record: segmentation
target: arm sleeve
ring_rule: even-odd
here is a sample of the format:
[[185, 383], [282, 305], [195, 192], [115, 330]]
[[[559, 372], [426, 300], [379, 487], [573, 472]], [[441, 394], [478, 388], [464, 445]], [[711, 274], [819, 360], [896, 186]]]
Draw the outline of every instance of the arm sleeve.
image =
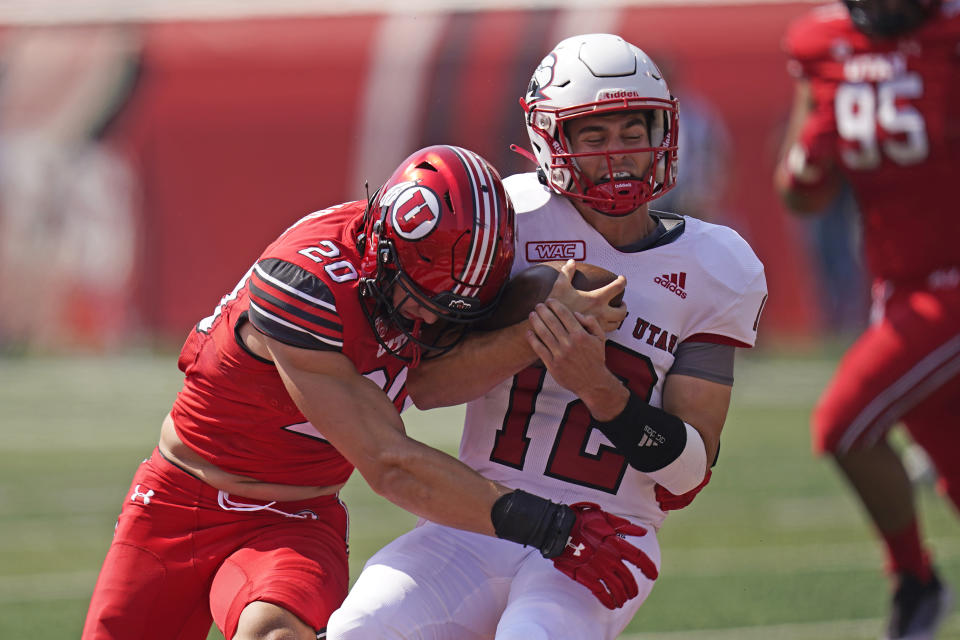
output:
[[249, 318], [254, 327], [266, 335], [286, 344], [307, 349], [341, 351], [343, 346], [343, 324], [337, 312], [334, 295], [327, 284], [318, 276], [298, 265], [275, 258], [269, 258], [256, 263], [248, 283], [249, 303]]
[[735, 346], [727, 344], [719, 344], [707, 342], [688, 342], [680, 343], [675, 353], [675, 360], [667, 375], [680, 374], [703, 379], [725, 385], [732, 386], [733, 382]]

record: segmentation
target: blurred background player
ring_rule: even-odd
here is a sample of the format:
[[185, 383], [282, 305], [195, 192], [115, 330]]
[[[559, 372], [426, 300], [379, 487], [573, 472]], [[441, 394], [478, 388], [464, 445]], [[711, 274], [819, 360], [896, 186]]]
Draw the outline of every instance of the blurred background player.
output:
[[955, 506], [960, 506], [960, 434], [956, 427], [960, 398], [960, 225], [953, 186], [960, 149], [960, 3], [934, 0], [845, 0], [845, 4], [820, 7], [794, 24], [784, 40], [797, 81], [794, 111], [775, 182], [787, 206], [799, 213], [819, 212], [834, 196], [845, 179], [851, 185], [861, 212], [866, 265], [874, 279], [872, 323], [846, 354], [812, 416], [813, 449], [832, 456], [862, 502], [884, 542], [894, 590], [886, 638], [931, 638], [949, 606], [950, 591], [938, 578], [920, 534], [911, 484], [900, 459], [888, 442], [888, 431], [901, 420], [916, 443], [926, 450], [940, 474], [942, 488]]
[[[422, 149], [407, 158], [370, 202], [349, 202], [305, 216], [270, 245], [236, 287], [189, 336], [178, 360], [186, 381], [163, 425], [158, 447], [136, 472], [90, 604], [83, 639], [206, 639], [212, 619], [227, 638], [320, 638], [330, 613], [339, 606], [348, 591], [347, 512], [337, 495], [355, 466], [376, 492], [421, 516], [480, 533], [506, 532], [515, 542], [532, 545], [547, 557], [561, 556], [568, 541], [580, 549], [607, 554], [610, 571], [622, 570], [620, 556], [639, 557], [639, 552], [621, 539], [580, 535], [585, 521], [606, 520], [603, 512], [584, 514], [526, 493], [520, 509], [492, 516], [491, 507], [511, 490], [486, 479], [452, 457], [406, 437], [398, 411], [409, 404], [403, 381], [420, 360], [455, 345], [462, 328], [490, 312], [507, 278], [514, 255], [514, 212], [497, 172], [478, 155], [458, 147], [439, 146]], [[622, 312], [600, 308], [617, 322]]]
[[[408, 387], [419, 407], [432, 407], [469, 401], [459, 457], [488, 478], [553, 498], [591, 503], [647, 529], [648, 535], [631, 539], [660, 568], [660, 550], [656, 535], [669, 509], [686, 505], [707, 480], [730, 402], [735, 347], [751, 347], [767, 292], [763, 267], [745, 241], [728, 228], [677, 215], [651, 212], [648, 203], [674, 186], [677, 166], [677, 105], [656, 65], [638, 48], [611, 34], [589, 34], [566, 39], [544, 58], [533, 75], [522, 104], [538, 171], [509, 177], [504, 183], [517, 208], [519, 253], [513, 270], [516, 274], [560, 246], [574, 247], [575, 258], [626, 276], [626, 321], [608, 327], [552, 298], [537, 306], [526, 320], [495, 332], [471, 334], [459, 347], [411, 372]], [[371, 557], [342, 608], [330, 618], [330, 639], [397, 638], [532, 640], [569, 638], [614, 639], [625, 627], [651, 591], [656, 575], [628, 566], [639, 587], [635, 594], [596, 585], [588, 568], [565, 571], [581, 584], [563, 580], [537, 552], [446, 527], [427, 519]], [[576, 264], [568, 262], [557, 282], [568, 282]]]

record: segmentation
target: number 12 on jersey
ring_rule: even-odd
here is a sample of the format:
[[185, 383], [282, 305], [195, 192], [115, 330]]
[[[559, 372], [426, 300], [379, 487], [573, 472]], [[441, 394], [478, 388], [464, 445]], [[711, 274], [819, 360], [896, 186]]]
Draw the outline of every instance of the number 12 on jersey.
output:
[[[562, 415], [544, 472], [546, 476], [614, 494], [618, 492], [627, 464], [626, 459], [611, 446], [601, 445], [595, 454], [587, 451], [592, 430], [590, 413], [585, 404], [578, 399], [567, 404]], [[515, 375], [510, 392], [507, 412], [496, 436], [490, 461], [523, 470], [530, 441], [528, 432], [547, 373], [544, 367], [529, 367]], [[609, 368], [634, 393], [648, 402], [658, 378], [652, 363], [648, 357], [609, 341], [606, 346], [606, 361]]]

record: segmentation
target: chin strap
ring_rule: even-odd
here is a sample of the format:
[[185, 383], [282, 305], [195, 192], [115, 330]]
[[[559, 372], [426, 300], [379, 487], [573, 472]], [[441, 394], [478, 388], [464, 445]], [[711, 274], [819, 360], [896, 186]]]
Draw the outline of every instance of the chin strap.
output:
[[[417, 342], [409, 341], [407, 342], [412, 351], [411, 360], [409, 366], [411, 369], [417, 367], [421, 360], [422, 354], [422, 350]], [[416, 339], [420, 339], [420, 332], [423, 320], [419, 318], [415, 322], [413, 327], [410, 332]]]
[[514, 144], [508, 146], [510, 150], [522, 156], [538, 166], [540, 166], [535, 156], [527, 149]]

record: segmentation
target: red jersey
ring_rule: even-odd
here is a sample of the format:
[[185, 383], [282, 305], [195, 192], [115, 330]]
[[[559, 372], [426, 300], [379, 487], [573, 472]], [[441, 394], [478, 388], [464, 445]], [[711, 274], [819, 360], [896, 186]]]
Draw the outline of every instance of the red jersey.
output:
[[[353, 362], [358, 372], [378, 384], [401, 411], [408, 399], [405, 390], [406, 364], [381, 348], [364, 314], [358, 288], [360, 256], [355, 243], [361, 229], [365, 202], [352, 202], [311, 214], [301, 219], [269, 246], [232, 292], [223, 298], [213, 315], [201, 321], [187, 339], [178, 362], [186, 380], [171, 411], [179, 438], [187, 445], [222, 470], [267, 482], [322, 487], [345, 482], [354, 468], [301, 413], [285, 389], [275, 365], [249, 352], [237, 337], [237, 330], [245, 321], [272, 338], [301, 348], [340, 351]], [[385, 341], [402, 341], [402, 334], [384, 336]]]
[[800, 139], [832, 154], [855, 191], [862, 215], [864, 245], [868, 267], [875, 276], [896, 281], [915, 279], [942, 268], [960, 265], [960, 207], [957, 203], [955, 181], [960, 152], [960, 1], [945, 2], [939, 14], [911, 32], [896, 38], [871, 40], [854, 27], [842, 3], [817, 8], [791, 26], [785, 38], [785, 47], [791, 58], [791, 73], [809, 80], [815, 105]]

